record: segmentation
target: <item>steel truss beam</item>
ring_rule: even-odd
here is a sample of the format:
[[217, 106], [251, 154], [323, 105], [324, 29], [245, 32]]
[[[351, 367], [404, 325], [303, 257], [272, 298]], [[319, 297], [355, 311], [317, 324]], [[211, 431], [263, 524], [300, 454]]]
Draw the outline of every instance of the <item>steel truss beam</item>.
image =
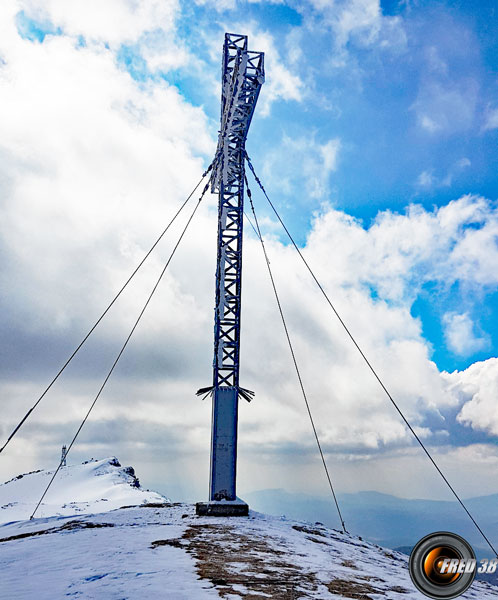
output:
[[244, 172], [245, 141], [264, 77], [264, 54], [247, 50], [247, 36], [226, 34], [223, 52], [222, 75], [221, 124], [215, 163], [211, 179], [212, 191], [219, 192], [218, 233], [218, 248], [216, 282], [215, 325], [215, 345], [213, 386], [239, 387], [239, 367], [242, 255]]
[[247, 36], [226, 33], [223, 50], [222, 75], [221, 123], [216, 154], [211, 179], [211, 190], [219, 194], [214, 346], [213, 387], [207, 389], [213, 392], [210, 500], [235, 500], [238, 400], [240, 395], [249, 400], [252, 393], [239, 387], [241, 297], [243, 212], [245, 143], [260, 90], [264, 80], [264, 56], [262, 52], [252, 52], [247, 49]]

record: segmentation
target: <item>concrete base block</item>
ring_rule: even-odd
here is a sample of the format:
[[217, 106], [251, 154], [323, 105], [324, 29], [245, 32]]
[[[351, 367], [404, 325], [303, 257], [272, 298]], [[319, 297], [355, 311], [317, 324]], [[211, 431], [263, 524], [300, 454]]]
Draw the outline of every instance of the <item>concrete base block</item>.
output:
[[239, 517], [248, 516], [249, 509], [248, 504], [238, 499], [234, 501], [220, 501], [200, 502], [196, 503], [196, 514], [199, 516], [214, 516]]

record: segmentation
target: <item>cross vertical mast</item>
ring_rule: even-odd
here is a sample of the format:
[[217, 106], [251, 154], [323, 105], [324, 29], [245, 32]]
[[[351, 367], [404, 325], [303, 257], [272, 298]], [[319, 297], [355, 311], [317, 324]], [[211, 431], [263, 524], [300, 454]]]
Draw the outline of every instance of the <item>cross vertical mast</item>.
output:
[[213, 401], [211, 449], [210, 501], [227, 500], [236, 501], [236, 468], [238, 403], [239, 395], [250, 401], [252, 393], [239, 387], [241, 294], [244, 175], [245, 143], [248, 131], [264, 77], [264, 56], [262, 52], [247, 51], [247, 36], [226, 33], [223, 50], [222, 73], [221, 122], [216, 154], [211, 179], [211, 190], [219, 193], [214, 345], [213, 386], [200, 391], [212, 391]]

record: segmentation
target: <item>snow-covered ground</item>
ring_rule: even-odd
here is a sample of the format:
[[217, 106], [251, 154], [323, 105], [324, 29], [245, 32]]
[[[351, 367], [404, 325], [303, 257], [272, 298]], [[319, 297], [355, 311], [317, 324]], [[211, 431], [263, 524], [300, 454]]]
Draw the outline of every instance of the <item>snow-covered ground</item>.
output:
[[[122, 467], [115, 457], [102, 460], [91, 460], [80, 465], [62, 467], [37, 512], [36, 517], [71, 515], [104, 512], [127, 505], [163, 502], [168, 500], [156, 492], [141, 490], [132, 467]], [[20, 475], [6, 483], [0, 485], [0, 523], [29, 519], [54, 472], [41, 470], [36, 472]]]
[[[421, 600], [426, 598], [415, 590], [408, 574], [407, 557], [317, 524], [298, 522], [251, 512], [249, 517], [228, 518], [196, 517], [194, 506], [160, 501], [143, 503], [144, 495], [135, 495], [138, 505], [98, 513], [46, 517], [5, 523], [0, 526], [0, 600], [56, 600], [70, 598], [105, 600], [143, 599], [200, 600], [218, 598], [233, 600], [243, 598], [285, 600], [311, 599], [336, 600], [346, 598], [366, 600]], [[80, 470], [74, 478], [84, 489], [86, 483], [94, 498], [112, 496], [109, 473], [97, 474], [110, 468], [104, 460], [88, 464], [100, 465], [95, 471], [69, 466], [66, 471]], [[462, 598], [477, 600], [498, 599], [498, 588], [476, 581]], [[121, 489], [123, 482], [121, 477], [116, 477], [117, 487]], [[102, 493], [97, 493], [101, 480], [104, 484]], [[115, 495], [120, 498], [127, 494], [122, 490]], [[82, 490], [77, 506], [84, 502]], [[96, 504], [101, 511], [105, 501]]]

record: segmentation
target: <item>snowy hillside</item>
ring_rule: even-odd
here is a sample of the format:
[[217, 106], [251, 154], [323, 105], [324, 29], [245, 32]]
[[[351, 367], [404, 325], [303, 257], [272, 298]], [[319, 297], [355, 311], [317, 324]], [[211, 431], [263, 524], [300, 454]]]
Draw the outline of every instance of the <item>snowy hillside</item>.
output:
[[[409, 577], [406, 557], [324, 527], [252, 514], [247, 518], [196, 518], [193, 505], [171, 504], [120, 509], [103, 514], [39, 519], [0, 526], [1, 600], [57, 600], [67, 597], [108, 600], [137, 599], [206, 600], [216, 598], [231, 600], [245, 598], [283, 600], [312, 599], [335, 600], [346, 598], [369, 600], [421, 600], [426, 597], [415, 591]], [[462, 598], [477, 600], [497, 600], [498, 589], [475, 581], [471, 588]]]
[[[78, 502], [64, 504], [88, 511], [92, 506], [97, 509], [114, 503], [137, 504], [103, 513], [48, 517], [0, 524], [0, 600], [57, 600], [67, 597], [101, 600], [145, 599], [198, 600], [222, 598], [228, 600], [252, 599], [295, 600], [301, 599], [422, 600], [426, 597], [415, 591], [408, 573], [406, 556], [363, 541], [359, 538], [316, 524], [294, 521], [250, 512], [249, 517], [228, 518], [196, 517], [193, 505], [165, 502], [161, 497], [132, 488], [122, 469], [108, 460], [89, 463], [66, 471], [74, 487], [64, 487], [78, 493]], [[498, 598], [498, 589], [481, 582], [474, 583], [463, 599], [489, 600]], [[20, 485], [24, 477], [6, 485]], [[25, 489], [22, 503], [29, 504]], [[85, 500], [84, 489], [93, 495]], [[60, 487], [58, 499], [62, 501], [63, 493]], [[161, 502], [150, 503], [154, 497]], [[25, 479], [36, 478], [34, 473]]]
[[[155, 503], [167, 500], [159, 494], [141, 489], [132, 467], [122, 467], [116, 457], [102, 460], [92, 460], [80, 465], [62, 467], [36, 514], [37, 517], [56, 516], [104, 512], [126, 505], [133, 505], [151, 502]], [[42, 470], [22, 475], [0, 485], [0, 523], [18, 520], [28, 519], [53, 475], [53, 471]]]

